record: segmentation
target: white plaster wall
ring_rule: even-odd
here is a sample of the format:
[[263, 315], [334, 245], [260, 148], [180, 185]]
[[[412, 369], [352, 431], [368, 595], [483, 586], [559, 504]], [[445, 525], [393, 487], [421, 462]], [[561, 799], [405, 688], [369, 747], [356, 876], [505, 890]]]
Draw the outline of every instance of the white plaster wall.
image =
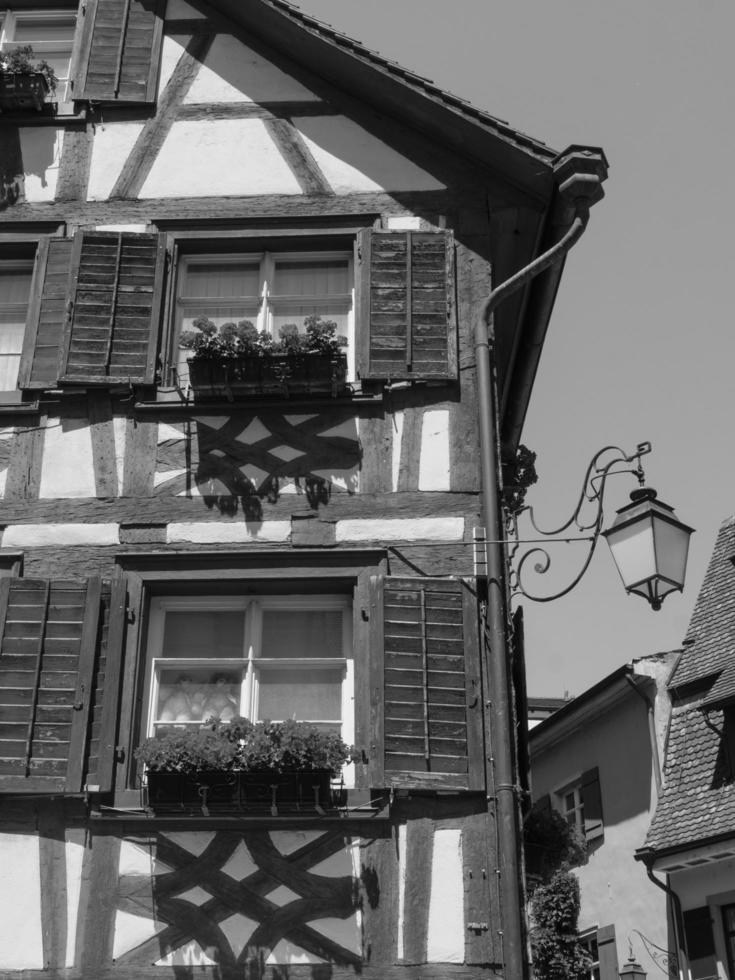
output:
[[705, 865], [698, 868], [671, 874], [670, 882], [680, 899], [683, 910], [699, 907], [706, 904], [710, 898], [717, 899], [718, 895], [730, 893], [729, 902], [733, 902], [732, 894], [735, 889], [735, 858]]
[[268, 134], [262, 121], [257, 119], [223, 119], [219, 120], [184, 120], [174, 123], [141, 190], [140, 198], [164, 198], [175, 197], [283, 194], [301, 194], [299, 185]]
[[50, 127], [31, 127], [19, 129], [22, 158], [25, 176], [25, 198], [28, 203], [37, 203], [53, 201], [56, 191], [63, 136], [63, 130]]
[[84, 846], [74, 841], [67, 841], [65, 853], [67, 901], [67, 933], [65, 967], [73, 967], [75, 963], [75, 949], [78, 919], [84, 851]]
[[416, 540], [453, 542], [462, 540], [464, 535], [464, 518], [404, 518], [380, 520], [361, 519], [338, 521], [336, 525], [336, 538], [338, 542], [352, 541], [356, 542], [363, 541], [398, 540], [409, 541]]
[[100, 123], [95, 127], [92, 150], [88, 188], [88, 200], [93, 201], [107, 200], [126, 160], [130, 153], [143, 127], [143, 122], [117, 122], [115, 123]]
[[0, 914], [0, 970], [36, 970], [44, 968], [41, 910], [39, 841], [37, 835], [15, 834], [0, 834], [0, 893], [3, 897], [2, 910]]
[[54, 418], [49, 420], [45, 431], [39, 497], [44, 498], [71, 498], [96, 496], [90, 425], [86, 419], [64, 419]]
[[281, 101], [307, 101], [316, 100], [315, 94], [279, 68], [272, 64], [230, 35], [220, 34], [216, 38], [184, 100], [185, 103], [211, 103]]
[[185, 44], [189, 36], [166, 35], [163, 39], [161, 55], [161, 64], [158, 81], [158, 93], [159, 97], [164, 90], [170, 79], [174, 69], [185, 49]]
[[[628, 957], [628, 937], [636, 928], [659, 947], [667, 948], [666, 895], [649, 881], [643, 864], [634, 859], [634, 853], [644, 842], [655, 800], [653, 789], [646, 707], [642, 700], [632, 691], [610, 709], [580, 725], [578, 730], [540, 755], [532, 750], [532, 783], [534, 800], [561, 787], [594, 766], [599, 768], [605, 838], [601, 845], [592, 848], [586, 865], [576, 869], [581, 891], [580, 931], [614, 923], [619, 965], [623, 966]], [[642, 952], [638, 943], [636, 953]]]
[[441, 189], [445, 186], [425, 171], [345, 116], [294, 117], [294, 124], [300, 132], [329, 183], [337, 194], [378, 191], [383, 189], [392, 191], [427, 190]]
[[420, 458], [418, 488], [422, 491], [446, 491], [450, 489], [449, 423], [449, 409], [426, 410], [422, 417], [421, 454]]
[[429, 910], [427, 934], [427, 962], [463, 963], [465, 954], [464, 931], [464, 898], [461, 832], [459, 828], [440, 828], [435, 831], [433, 842]]

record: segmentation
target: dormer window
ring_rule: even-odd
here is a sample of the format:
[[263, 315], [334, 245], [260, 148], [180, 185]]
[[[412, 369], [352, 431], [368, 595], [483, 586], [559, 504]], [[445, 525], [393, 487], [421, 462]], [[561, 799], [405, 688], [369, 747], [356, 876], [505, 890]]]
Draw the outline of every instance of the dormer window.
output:
[[76, 8], [42, 10], [19, 10], [9, 9], [0, 14], [0, 50], [7, 51], [28, 45], [32, 47], [35, 59], [47, 61], [54, 71], [58, 80], [54, 100], [61, 103], [71, 99], [70, 84], [71, 59], [76, 25]]

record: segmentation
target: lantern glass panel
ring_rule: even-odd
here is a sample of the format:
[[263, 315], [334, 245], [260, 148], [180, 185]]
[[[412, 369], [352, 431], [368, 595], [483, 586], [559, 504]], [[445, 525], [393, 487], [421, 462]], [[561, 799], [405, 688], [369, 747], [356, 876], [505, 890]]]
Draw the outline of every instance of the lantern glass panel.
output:
[[679, 587], [683, 586], [687, 561], [690, 533], [688, 528], [673, 524], [666, 520], [656, 517], [654, 521], [655, 549], [659, 576], [674, 583]]
[[623, 527], [609, 531], [606, 536], [616, 565], [624, 585], [628, 590], [634, 585], [652, 577], [657, 572], [652, 521], [650, 515], [646, 515], [642, 519]]

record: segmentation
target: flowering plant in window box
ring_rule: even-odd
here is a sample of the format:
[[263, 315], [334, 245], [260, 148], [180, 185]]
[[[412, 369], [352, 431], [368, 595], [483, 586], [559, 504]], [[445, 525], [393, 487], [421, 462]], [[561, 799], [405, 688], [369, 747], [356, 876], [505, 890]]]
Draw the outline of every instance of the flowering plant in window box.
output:
[[41, 110], [49, 95], [56, 90], [57, 80], [53, 67], [44, 59], [34, 60], [33, 48], [28, 45], [13, 48], [0, 53], [0, 110], [10, 110], [21, 111], [30, 109]]
[[318, 393], [336, 396], [345, 386], [347, 366], [345, 352], [346, 338], [336, 335], [336, 322], [313, 315], [304, 319], [305, 332], [299, 332], [297, 324], [286, 324], [280, 328], [278, 341], [265, 331], [259, 333], [251, 321], [229, 322], [219, 328], [206, 316], [197, 317], [193, 322], [196, 331], [185, 331], [180, 338], [180, 346], [193, 352], [188, 360], [191, 388], [199, 395], [230, 398], [235, 395], [264, 394], [282, 395]]
[[353, 751], [335, 732], [326, 732], [306, 722], [254, 722], [238, 717], [229, 722], [211, 721], [198, 728], [175, 728], [145, 741], [136, 751], [136, 758], [146, 766], [148, 804], [155, 811], [245, 812], [278, 814], [279, 810], [324, 812], [331, 802], [330, 782], [353, 756]]

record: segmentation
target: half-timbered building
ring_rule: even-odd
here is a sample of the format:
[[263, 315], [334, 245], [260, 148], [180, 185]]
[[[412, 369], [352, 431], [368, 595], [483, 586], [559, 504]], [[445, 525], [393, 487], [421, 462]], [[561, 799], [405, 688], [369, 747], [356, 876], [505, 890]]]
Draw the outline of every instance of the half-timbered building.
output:
[[[57, 86], [43, 101], [16, 100], [0, 75], [0, 579], [0, 975], [121, 980], [160, 977], [478, 977], [502, 973], [504, 960], [492, 760], [492, 704], [472, 535], [481, 522], [475, 324], [489, 292], [559, 240], [572, 222], [569, 186], [606, 176], [602, 151], [575, 145], [561, 154], [320, 24], [281, 0], [21, 0], [0, 12], [0, 52], [28, 45], [55, 67]], [[166, 701], [227, 697], [250, 719], [304, 718], [339, 731], [359, 752], [325, 806], [152, 811], [134, 749], [167, 720], [182, 718]], [[334, 322], [346, 341], [345, 375], [196, 378], [182, 339], [202, 317], [217, 327], [244, 320], [276, 340], [283, 326], [316, 317]], [[506, 459], [514, 456], [562, 269], [559, 263], [531, 279], [493, 314], [498, 397], [493, 418]]]

